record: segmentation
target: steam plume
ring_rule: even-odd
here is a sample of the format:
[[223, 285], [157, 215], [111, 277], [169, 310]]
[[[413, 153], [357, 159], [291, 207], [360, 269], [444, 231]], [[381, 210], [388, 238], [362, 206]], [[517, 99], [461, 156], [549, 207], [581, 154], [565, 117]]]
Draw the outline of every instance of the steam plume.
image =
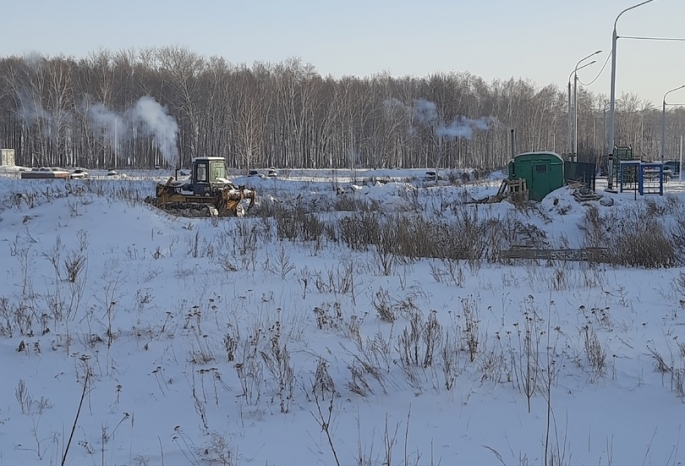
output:
[[130, 140], [134, 134], [150, 137], [168, 164], [174, 165], [178, 156], [178, 151], [176, 143], [178, 131], [178, 125], [176, 121], [168, 112], [166, 108], [162, 106], [153, 98], [149, 96], [143, 96], [129, 109], [122, 113], [114, 112], [101, 103], [94, 104], [87, 107], [87, 116], [95, 134], [105, 140], [120, 155], [122, 143]]
[[139, 99], [134, 106], [131, 112], [131, 119], [135, 126], [142, 130], [144, 134], [152, 137], [161, 153], [169, 164], [173, 165], [178, 156], [178, 152], [176, 144], [178, 129], [178, 125], [174, 118], [168, 114], [167, 109], [163, 107], [153, 98], [148, 96], [144, 96]]
[[[433, 128], [437, 137], [472, 139], [474, 130], [488, 130], [494, 126], [499, 126], [497, 119], [493, 117], [482, 117], [477, 119], [473, 119], [463, 116], [458, 116], [451, 122], [446, 124], [438, 111], [436, 104], [425, 99], [419, 99], [415, 100], [412, 107], [407, 106], [399, 100], [393, 98], [384, 102], [386, 110], [391, 111], [398, 108], [402, 108], [408, 114], [412, 115], [414, 119], [419, 125]], [[410, 131], [414, 131], [413, 127]]]

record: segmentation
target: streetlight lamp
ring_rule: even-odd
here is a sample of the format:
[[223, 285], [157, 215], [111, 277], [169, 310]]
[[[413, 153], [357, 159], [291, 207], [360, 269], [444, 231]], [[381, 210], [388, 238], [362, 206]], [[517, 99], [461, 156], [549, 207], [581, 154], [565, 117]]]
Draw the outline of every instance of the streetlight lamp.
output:
[[647, 0], [621, 11], [615, 20], [612, 36], [612, 58], [611, 79], [610, 102], [610, 117], [609, 140], [608, 169], [608, 188], [609, 190], [613, 189], [613, 157], [615, 122], [615, 91], [616, 69], [616, 49], [618, 37], [616, 27], [620, 16], [626, 12], [653, 1], [654, 0]]
[[584, 61], [602, 52], [599, 50], [595, 52], [582, 59], [578, 62], [574, 71], [574, 94], [573, 98], [574, 102], [574, 136], [573, 157], [573, 161], [577, 161], [578, 151], [577, 147], [578, 143], [578, 115], [577, 92], [577, 71], [587, 66], [594, 64], [596, 61], [594, 60], [581, 67], [578, 66]]
[[662, 111], [661, 128], [662, 132], [661, 137], [661, 162], [664, 163], [665, 149], [665, 127], [666, 107], [667, 103], [666, 102], [666, 96], [671, 93], [680, 89], [685, 88], [685, 84], [678, 87], [670, 90], [664, 94], [663, 101]]
[[[573, 120], [572, 109], [575, 104], [575, 92], [573, 96], [573, 104], [572, 104], [571, 81], [571, 77], [574, 76], [574, 85], [577, 79], [576, 72], [595, 63], [595, 61], [579, 66], [582, 62], [600, 52], [600, 50], [586, 57], [579, 61], [574, 69], [570, 74], [568, 78], [568, 106], [567, 104], [568, 112], [568, 126], [567, 149], [567, 153], [572, 156], [574, 147], [573, 142]], [[577, 131], [576, 136], [577, 138]]]

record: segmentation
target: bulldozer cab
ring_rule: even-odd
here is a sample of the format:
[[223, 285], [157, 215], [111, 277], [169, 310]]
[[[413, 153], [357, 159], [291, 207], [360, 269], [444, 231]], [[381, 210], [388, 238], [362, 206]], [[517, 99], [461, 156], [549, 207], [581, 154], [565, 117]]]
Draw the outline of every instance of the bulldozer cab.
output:
[[200, 157], [193, 160], [192, 182], [194, 195], [205, 195], [211, 192], [218, 187], [225, 185], [226, 181], [226, 169], [223, 157]]

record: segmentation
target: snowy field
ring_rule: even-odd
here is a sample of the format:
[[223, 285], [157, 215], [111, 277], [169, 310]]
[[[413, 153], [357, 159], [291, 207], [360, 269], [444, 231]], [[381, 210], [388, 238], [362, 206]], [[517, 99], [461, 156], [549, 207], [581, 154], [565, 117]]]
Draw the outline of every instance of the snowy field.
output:
[[[603, 199], [580, 203], [563, 187], [535, 205], [482, 202], [497, 191], [501, 175], [465, 183], [461, 173], [445, 173], [442, 181], [424, 181], [425, 170], [281, 171], [276, 178], [236, 176], [233, 182], [255, 188], [261, 200], [246, 218], [194, 219], [173, 217], [142, 202], [169, 173], [163, 170], [112, 176], [95, 172], [85, 181], [18, 180], [17, 172], [3, 172], [0, 181], [0, 273], [0, 466], [29, 465], [454, 465], [685, 465], [685, 345], [684, 194], [681, 182], [668, 182], [665, 197], [603, 193]], [[613, 258], [588, 262], [553, 259], [511, 259], [505, 252], [521, 244], [539, 249], [605, 248]], [[660, 249], [642, 250], [655, 237]]]

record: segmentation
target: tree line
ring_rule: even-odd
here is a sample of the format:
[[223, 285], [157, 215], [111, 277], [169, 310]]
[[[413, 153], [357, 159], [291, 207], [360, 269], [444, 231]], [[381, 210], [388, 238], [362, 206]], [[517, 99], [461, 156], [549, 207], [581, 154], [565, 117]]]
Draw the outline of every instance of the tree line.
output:
[[[230, 167], [242, 169], [267, 167], [292, 168], [401, 168], [424, 167], [450, 168], [469, 167], [488, 169], [504, 167], [512, 153], [511, 129], [515, 131], [514, 151], [551, 150], [564, 155], [568, 146], [567, 89], [554, 85], [540, 87], [526, 79], [495, 80], [488, 82], [467, 72], [436, 73], [424, 78], [391, 76], [383, 73], [368, 77], [322, 77], [314, 67], [295, 58], [279, 63], [232, 64], [219, 57], [204, 57], [179, 46], [110, 52], [102, 49], [83, 58], [31, 56], [0, 57], [0, 148], [15, 148], [17, 165], [103, 168], [118, 167], [189, 166], [193, 156], [223, 156]], [[649, 160], [660, 157], [662, 110], [632, 94], [623, 94], [616, 102], [616, 145], [632, 145], [635, 155]], [[596, 95], [581, 87], [578, 96], [578, 160], [604, 164], [608, 150], [608, 98], [602, 94]], [[685, 110], [675, 106], [667, 108], [665, 158], [675, 158], [681, 134], [685, 133]]]

